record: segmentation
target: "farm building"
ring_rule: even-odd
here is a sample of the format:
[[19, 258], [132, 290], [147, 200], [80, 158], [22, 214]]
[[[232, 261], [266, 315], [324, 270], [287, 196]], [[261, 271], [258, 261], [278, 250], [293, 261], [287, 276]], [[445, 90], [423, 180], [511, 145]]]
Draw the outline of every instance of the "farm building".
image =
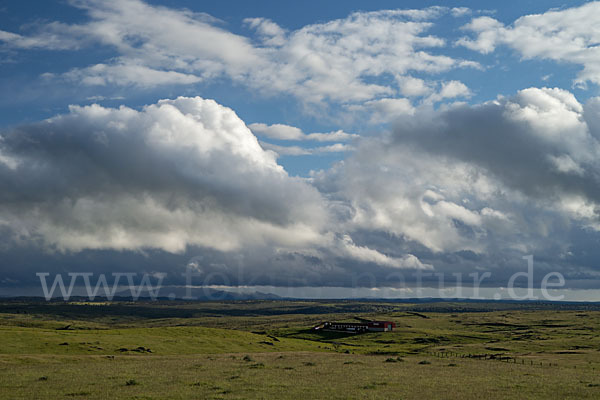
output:
[[313, 330], [338, 331], [343, 331], [355, 333], [370, 332], [382, 332], [391, 331], [396, 328], [396, 323], [389, 321], [367, 321], [358, 323], [350, 322], [325, 322], [314, 327]]

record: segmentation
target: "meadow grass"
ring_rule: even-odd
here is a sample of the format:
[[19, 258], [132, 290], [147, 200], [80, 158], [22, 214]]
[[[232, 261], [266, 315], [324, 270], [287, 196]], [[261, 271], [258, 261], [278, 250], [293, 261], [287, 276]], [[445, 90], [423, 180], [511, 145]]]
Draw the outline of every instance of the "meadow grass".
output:
[[457, 359], [451, 360], [425, 356], [406, 357], [404, 362], [386, 363], [386, 357], [332, 353], [297, 352], [268, 353], [161, 356], [143, 356], [131, 355], [108, 358], [104, 356], [0, 356], [2, 397], [14, 399], [53, 398], [71, 397], [97, 399], [104, 398], [146, 398], [150, 399], [223, 398], [241, 399], [254, 398], [279, 398], [284, 399], [313, 398], [357, 399], [370, 398], [441, 398], [445, 399], [518, 398], [598, 398], [600, 379], [595, 370], [564, 367], [549, 368], [500, 362]]
[[[492, 307], [456, 311], [457, 305], [432, 306], [415, 314], [407, 304], [279, 302], [195, 303], [157, 303], [67, 304], [23, 303], [19, 306], [12, 302], [0, 305], [0, 398], [12, 399], [85, 398], [144, 398], [148, 399], [229, 398], [233, 399], [270, 398], [290, 399], [303, 398], [415, 398], [473, 399], [514, 397], [537, 399], [600, 398], [600, 312], [595, 310], [570, 310], [523, 307], [497, 310]], [[360, 334], [316, 333], [309, 328], [324, 320], [351, 320], [355, 317], [394, 320], [398, 329], [393, 332]]]

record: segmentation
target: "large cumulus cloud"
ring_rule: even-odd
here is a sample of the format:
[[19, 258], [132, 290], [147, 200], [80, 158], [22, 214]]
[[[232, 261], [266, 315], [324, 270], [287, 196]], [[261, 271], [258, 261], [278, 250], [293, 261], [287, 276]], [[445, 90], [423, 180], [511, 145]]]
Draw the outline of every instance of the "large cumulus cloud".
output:
[[458, 106], [439, 113], [432, 119], [416, 119], [402, 121], [398, 125], [393, 140], [397, 145], [407, 146], [447, 159], [460, 161], [476, 167], [497, 180], [506, 187], [553, 209], [570, 212], [571, 216], [584, 221], [596, 229], [599, 215], [596, 208], [600, 200], [600, 144], [597, 131], [586, 120], [597, 118], [598, 111], [591, 102], [586, 111], [571, 93], [560, 89], [530, 88], [521, 91], [511, 98], [503, 98], [477, 106]]
[[176, 272], [169, 278], [172, 284], [181, 280], [180, 271], [192, 260], [204, 260], [194, 268], [225, 274], [227, 282], [238, 284], [325, 284], [332, 281], [345, 285], [352, 284], [347, 271], [363, 268], [398, 269], [432, 268], [409, 253], [384, 254], [375, 249], [355, 244], [331, 210], [333, 204], [305, 179], [289, 176], [277, 162], [275, 153], [262, 148], [258, 140], [233, 111], [209, 99], [180, 97], [174, 100], [163, 100], [138, 110], [125, 107], [72, 106], [67, 114], [5, 131], [0, 137], [0, 225], [3, 283], [33, 280], [38, 270], [112, 272], [126, 270], [145, 272]]
[[598, 241], [600, 198], [600, 149], [598, 125], [598, 101], [594, 98], [584, 106], [570, 93], [561, 89], [529, 88], [509, 98], [503, 98], [477, 105], [454, 105], [435, 110], [421, 109], [412, 116], [400, 117], [389, 134], [363, 141], [353, 155], [331, 169], [314, 174], [314, 183], [329, 199], [338, 201], [336, 209], [356, 242], [387, 251], [410, 252], [449, 277], [454, 272], [492, 271], [497, 285], [505, 284], [508, 275], [524, 268], [521, 256], [534, 253], [539, 271], [557, 270], [574, 279], [597, 276], [598, 267], [590, 256], [595, 249], [582, 245], [582, 236], [588, 243]]
[[99, 106], [71, 107], [71, 113], [9, 131], [2, 135], [0, 167], [0, 221], [13, 227], [20, 237], [39, 237], [47, 247], [62, 251], [79, 251], [85, 249], [135, 250], [148, 247], [181, 253], [189, 244], [223, 250], [235, 250], [248, 243], [265, 244], [305, 245], [318, 239], [326, 217], [319, 192], [296, 177], [292, 178], [276, 163], [275, 154], [263, 150], [254, 136], [232, 110], [202, 98], [180, 98], [157, 102], [138, 111], [125, 107], [112, 109]]

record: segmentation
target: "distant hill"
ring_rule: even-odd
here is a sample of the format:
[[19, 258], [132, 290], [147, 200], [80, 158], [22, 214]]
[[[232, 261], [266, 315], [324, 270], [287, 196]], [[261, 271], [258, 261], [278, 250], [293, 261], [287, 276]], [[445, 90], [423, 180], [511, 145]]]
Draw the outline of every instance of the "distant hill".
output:
[[[165, 287], [160, 289], [158, 299], [169, 299], [173, 300], [178, 299], [201, 301], [228, 301], [251, 300], [280, 300], [285, 298], [271, 293], [266, 293], [258, 291], [244, 293], [206, 288], [194, 288], [190, 291], [182, 287]], [[133, 299], [129, 289], [120, 291], [115, 294], [115, 299]], [[147, 290], [143, 290], [140, 294], [139, 299], [151, 297]], [[191, 294], [191, 298], [187, 297]]]

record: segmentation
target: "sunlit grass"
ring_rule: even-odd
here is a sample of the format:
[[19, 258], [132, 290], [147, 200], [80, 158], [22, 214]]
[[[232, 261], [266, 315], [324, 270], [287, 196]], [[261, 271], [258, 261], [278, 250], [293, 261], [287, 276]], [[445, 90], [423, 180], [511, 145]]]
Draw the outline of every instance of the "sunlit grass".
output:
[[[245, 303], [167, 303], [86, 305], [50, 304], [0, 305], [0, 389], [0, 398], [14, 399], [49, 398], [232, 398], [236, 399], [263, 398], [293, 399], [298, 398], [452, 398], [469, 399], [492, 398], [600, 398], [600, 312], [522, 309], [469, 312], [446, 311], [440, 306], [433, 312], [420, 310], [421, 316], [406, 312], [407, 306], [365, 303], [249, 302]], [[354, 316], [394, 320], [398, 327], [395, 332], [362, 334], [316, 333], [309, 328], [322, 320], [351, 320]]]

